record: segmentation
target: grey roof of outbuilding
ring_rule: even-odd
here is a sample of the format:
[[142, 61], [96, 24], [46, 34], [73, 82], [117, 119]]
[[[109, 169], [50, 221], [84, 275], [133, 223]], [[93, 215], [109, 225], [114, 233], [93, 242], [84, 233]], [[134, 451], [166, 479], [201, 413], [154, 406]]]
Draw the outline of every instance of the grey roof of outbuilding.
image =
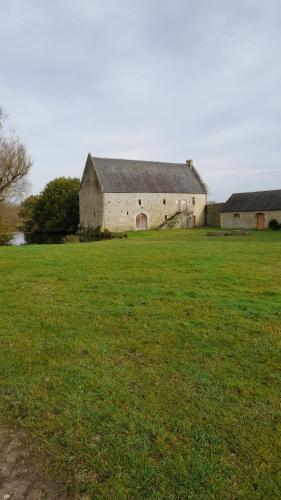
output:
[[113, 193], [186, 193], [195, 194], [206, 193], [206, 188], [195, 168], [191, 167], [186, 164], [166, 163], [117, 159], [113, 159], [92, 157], [92, 161], [98, 178], [104, 192]]
[[241, 212], [264, 211], [281, 210], [281, 189], [279, 190], [261, 191], [257, 192], [235, 193], [231, 195], [222, 208], [222, 212]]

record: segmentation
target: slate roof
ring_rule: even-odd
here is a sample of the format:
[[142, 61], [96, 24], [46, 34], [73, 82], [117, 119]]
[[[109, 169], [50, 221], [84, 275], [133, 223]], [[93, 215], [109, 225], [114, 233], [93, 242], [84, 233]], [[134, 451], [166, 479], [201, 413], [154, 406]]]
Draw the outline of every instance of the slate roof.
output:
[[279, 190], [261, 191], [257, 192], [235, 193], [231, 195], [224, 205], [221, 211], [224, 212], [245, 212], [260, 211], [281, 210], [281, 189]]
[[109, 193], [186, 193], [195, 194], [206, 193], [206, 188], [195, 168], [191, 167], [186, 164], [166, 163], [118, 159], [114, 159], [91, 157], [97, 176], [101, 184], [103, 191]]

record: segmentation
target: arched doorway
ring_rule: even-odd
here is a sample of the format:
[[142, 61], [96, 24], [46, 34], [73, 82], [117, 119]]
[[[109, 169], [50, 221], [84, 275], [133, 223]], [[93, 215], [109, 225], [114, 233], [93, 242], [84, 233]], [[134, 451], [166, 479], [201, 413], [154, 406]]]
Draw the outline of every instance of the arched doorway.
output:
[[256, 216], [256, 228], [259, 229], [265, 229], [265, 214], [263, 213], [257, 213]]
[[136, 218], [136, 228], [139, 230], [146, 230], [147, 228], [147, 218], [146, 214], [142, 213], [139, 213]]

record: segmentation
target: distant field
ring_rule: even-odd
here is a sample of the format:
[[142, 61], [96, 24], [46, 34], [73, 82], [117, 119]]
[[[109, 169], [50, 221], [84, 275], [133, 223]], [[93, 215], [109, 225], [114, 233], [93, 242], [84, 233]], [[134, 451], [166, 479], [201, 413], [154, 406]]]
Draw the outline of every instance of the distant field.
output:
[[0, 248], [0, 426], [22, 429], [48, 471], [63, 478], [69, 497], [129, 499], [281, 498], [281, 232], [253, 232], [250, 236], [217, 238], [206, 236], [206, 229], [132, 233], [127, 239], [85, 244]]

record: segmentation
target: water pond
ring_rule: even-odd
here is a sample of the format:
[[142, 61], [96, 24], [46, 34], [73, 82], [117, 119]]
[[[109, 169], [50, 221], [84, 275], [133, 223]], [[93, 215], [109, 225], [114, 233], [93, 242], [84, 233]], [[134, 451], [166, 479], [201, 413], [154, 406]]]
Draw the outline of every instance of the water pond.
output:
[[19, 246], [25, 244], [25, 237], [23, 232], [16, 232], [13, 234], [13, 238], [8, 243], [8, 245], [15, 246]]

